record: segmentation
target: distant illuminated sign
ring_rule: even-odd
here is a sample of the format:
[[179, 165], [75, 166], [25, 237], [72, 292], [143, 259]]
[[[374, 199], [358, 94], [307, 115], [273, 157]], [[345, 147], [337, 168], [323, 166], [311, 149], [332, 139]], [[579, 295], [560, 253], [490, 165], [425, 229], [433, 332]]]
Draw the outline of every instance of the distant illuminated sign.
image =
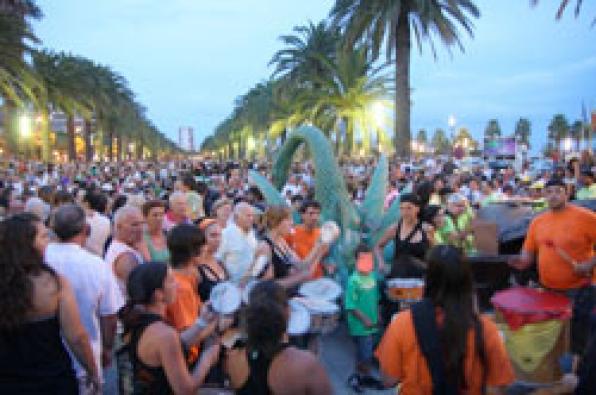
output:
[[507, 156], [515, 156], [516, 152], [516, 141], [515, 137], [499, 137], [501, 138], [489, 139], [485, 139], [484, 144], [484, 155], [488, 157]]

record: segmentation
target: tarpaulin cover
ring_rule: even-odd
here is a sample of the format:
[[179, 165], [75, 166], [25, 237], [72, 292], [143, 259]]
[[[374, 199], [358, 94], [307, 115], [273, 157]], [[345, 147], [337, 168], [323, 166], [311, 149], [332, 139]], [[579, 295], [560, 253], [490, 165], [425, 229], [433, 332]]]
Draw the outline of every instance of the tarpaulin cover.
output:
[[527, 324], [541, 322], [554, 319], [563, 320], [570, 319], [572, 312], [572, 307], [570, 299], [563, 295], [538, 289], [521, 287], [517, 287], [495, 293], [491, 301], [496, 310], [500, 312], [507, 323], [512, 330], [516, 330]]

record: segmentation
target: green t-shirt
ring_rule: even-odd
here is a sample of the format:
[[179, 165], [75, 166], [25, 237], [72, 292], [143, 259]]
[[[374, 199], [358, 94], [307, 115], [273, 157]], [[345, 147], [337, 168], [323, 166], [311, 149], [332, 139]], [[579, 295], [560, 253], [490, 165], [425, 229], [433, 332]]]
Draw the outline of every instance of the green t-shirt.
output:
[[445, 220], [443, 226], [437, 229], [434, 234], [434, 240], [436, 244], [449, 244], [449, 236], [455, 232], [455, 227], [452, 220], [450, 216], [445, 216]]
[[[373, 274], [364, 275], [356, 271], [349, 278], [345, 293], [345, 308], [348, 313], [347, 318], [349, 333], [353, 336], [364, 336], [376, 333], [378, 330], [376, 326], [379, 321], [378, 311], [379, 303], [379, 292], [377, 282]], [[354, 310], [357, 309], [371, 320], [375, 327], [371, 328], [367, 328], [355, 315], [349, 312], [349, 310]]]
[[577, 199], [579, 200], [592, 199], [596, 199], [596, 182], [588, 187], [583, 187], [577, 191], [576, 196]]

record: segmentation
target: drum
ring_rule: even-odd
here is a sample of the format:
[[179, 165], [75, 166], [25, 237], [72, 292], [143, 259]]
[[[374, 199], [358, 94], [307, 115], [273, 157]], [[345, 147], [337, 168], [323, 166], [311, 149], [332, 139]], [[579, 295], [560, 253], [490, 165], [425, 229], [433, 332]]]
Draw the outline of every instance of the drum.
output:
[[398, 302], [403, 307], [408, 307], [413, 303], [422, 299], [424, 294], [424, 290], [425, 284], [423, 279], [411, 278], [394, 278], [386, 281], [386, 294], [388, 299], [394, 302]]
[[302, 284], [299, 289], [298, 293], [303, 296], [309, 298], [326, 300], [332, 302], [338, 299], [342, 293], [342, 289], [340, 285], [332, 279], [326, 278], [320, 278], [320, 279], [309, 281]]
[[287, 329], [288, 334], [291, 336], [300, 336], [308, 333], [311, 325], [311, 316], [309, 310], [299, 301], [292, 298], [289, 302], [290, 312]]
[[215, 312], [224, 315], [228, 315], [237, 311], [241, 303], [241, 292], [237, 286], [230, 282], [221, 282], [212, 288], [209, 299]]
[[551, 383], [560, 379], [562, 375], [559, 365], [559, 358], [569, 351], [570, 321], [572, 310], [571, 301], [566, 296], [556, 293], [539, 289], [517, 287], [498, 292], [491, 298], [495, 311], [496, 320], [501, 329], [507, 350], [518, 380], [540, 383]]
[[292, 299], [303, 305], [308, 311], [310, 315], [310, 322], [309, 333], [316, 333], [327, 334], [333, 331], [338, 325], [340, 314], [340, 307], [335, 303], [321, 299], [302, 297], [297, 297]]

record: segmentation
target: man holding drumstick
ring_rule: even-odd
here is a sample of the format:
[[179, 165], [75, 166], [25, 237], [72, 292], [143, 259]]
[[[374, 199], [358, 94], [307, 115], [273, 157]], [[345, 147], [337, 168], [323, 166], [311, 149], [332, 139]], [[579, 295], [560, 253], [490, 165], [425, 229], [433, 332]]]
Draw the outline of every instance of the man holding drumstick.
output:
[[596, 258], [594, 252], [596, 241], [596, 214], [586, 209], [568, 204], [564, 180], [554, 178], [547, 182], [544, 190], [549, 209], [532, 220], [520, 255], [510, 260], [509, 264], [517, 270], [526, 270], [536, 261], [538, 267], [539, 281], [545, 288], [565, 292], [573, 301], [573, 311], [571, 335], [571, 350], [574, 355], [581, 355], [586, 348], [589, 332], [589, 316], [595, 305], [596, 295], [595, 287], [596, 283]]

